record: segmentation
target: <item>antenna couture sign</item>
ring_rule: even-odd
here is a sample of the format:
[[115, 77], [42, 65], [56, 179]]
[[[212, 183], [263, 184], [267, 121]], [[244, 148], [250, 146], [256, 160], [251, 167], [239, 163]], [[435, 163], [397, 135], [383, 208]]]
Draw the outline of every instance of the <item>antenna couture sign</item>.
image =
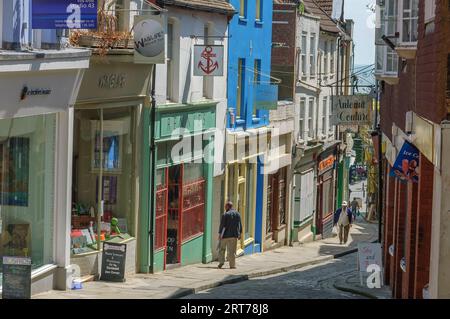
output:
[[353, 95], [349, 96], [333, 96], [332, 125], [367, 125], [371, 124], [372, 104], [372, 97], [369, 95]]
[[145, 16], [135, 16], [134, 33], [134, 37], [135, 51], [134, 55], [136, 63], [147, 63], [154, 64], [152, 63], [165, 64], [165, 33], [163, 27], [163, 22], [161, 16], [157, 15], [149, 15]]
[[223, 65], [224, 47], [221, 45], [194, 45], [194, 76], [223, 76]]
[[32, 29], [93, 29], [97, 28], [97, 0], [32, 0]]

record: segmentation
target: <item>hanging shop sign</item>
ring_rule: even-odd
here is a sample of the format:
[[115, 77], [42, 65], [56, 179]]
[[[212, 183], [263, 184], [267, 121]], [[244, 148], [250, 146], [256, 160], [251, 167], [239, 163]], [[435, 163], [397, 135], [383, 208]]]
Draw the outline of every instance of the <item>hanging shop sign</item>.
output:
[[164, 64], [165, 62], [165, 34], [163, 26], [163, 18], [159, 15], [146, 15], [144, 16], [136, 16], [134, 22], [134, 46], [135, 44], [134, 57], [135, 63]]
[[31, 299], [31, 258], [27, 257], [15, 257], [3, 256], [2, 277], [2, 299]]
[[257, 109], [272, 110], [276, 110], [278, 105], [278, 85], [268, 84], [255, 84], [253, 92], [254, 98], [254, 107]]
[[32, 0], [32, 29], [97, 29], [97, 0]]
[[333, 167], [335, 162], [335, 157], [334, 155], [330, 155], [325, 159], [320, 162], [319, 161], [318, 169], [319, 167], [319, 172], [323, 172]]
[[350, 96], [333, 96], [333, 106], [331, 124], [334, 125], [371, 125], [372, 104], [373, 98], [369, 95], [352, 95]]
[[403, 181], [409, 181], [418, 182], [419, 178], [419, 161], [420, 153], [418, 149], [412, 144], [407, 141], [405, 141], [400, 151], [397, 156], [396, 160], [390, 172], [390, 176], [398, 178]]
[[194, 76], [223, 76], [224, 62], [224, 49], [223, 45], [194, 45]]
[[125, 282], [125, 272], [126, 250], [127, 244], [107, 243], [103, 243], [103, 249], [102, 260], [101, 273], [100, 280], [104, 281], [121, 282]]

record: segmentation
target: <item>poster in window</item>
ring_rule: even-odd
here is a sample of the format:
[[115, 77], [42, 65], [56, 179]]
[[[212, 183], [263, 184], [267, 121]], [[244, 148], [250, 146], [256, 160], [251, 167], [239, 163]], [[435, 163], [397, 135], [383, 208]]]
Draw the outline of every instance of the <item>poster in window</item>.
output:
[[29, 138], [14, 137], [0, 144], [0, 204], [12, 206], [28, 206], [29, 186], [29, 154], [30, 142]]
[[30, 225], [25, 223], [21, 224], [10, 224], [8, 225], [5, 233], [2, 237], [2, 242], [4, 255], [13, 256], [21, 256], [26, 257], [30, 256], [30, 248], [31, 238]]
[[[102, 199], [104, 200], [104, 204], [109, 205], [115, 205], [117, 202], [117, 187], [118, 181], [117, 183], [118, 177], [116, 176], [103, 176], [103, 186]], [[96, 182], [96, 201], [98, 204], [98, 192], [99, 182], [99, 178], [97, 175]]]

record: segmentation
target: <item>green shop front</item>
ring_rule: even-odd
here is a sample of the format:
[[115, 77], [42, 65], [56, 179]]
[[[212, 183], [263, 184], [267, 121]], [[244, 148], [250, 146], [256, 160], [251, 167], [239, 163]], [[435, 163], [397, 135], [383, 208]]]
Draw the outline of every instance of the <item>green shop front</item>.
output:
[[156, 111], [155, 136], [155, 145], [156, 171], [154, 175], [155, 191], [154, 197], [155, 207], [150, 225], [153, 235], [153, 247], [149, 247], [149, 256], [152, 267], [151, 272], [157, 272], [173, 267], [202, 262], [208, 262], [212, 260], [211, 246], [211, 234], [214, 140], [216, 103], [201, 103], [199, 104], [167, 105], [158, 107]]

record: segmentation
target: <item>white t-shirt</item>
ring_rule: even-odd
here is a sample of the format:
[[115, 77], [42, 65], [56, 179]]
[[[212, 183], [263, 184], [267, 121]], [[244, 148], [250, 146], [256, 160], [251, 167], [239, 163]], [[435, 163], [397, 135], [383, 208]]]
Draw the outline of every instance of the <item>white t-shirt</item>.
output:
[[349, 223], [349, 221], [347, 213], [347, 208], [345, 209], [341, 209], [341, 211], [338, 222], [338, 225], [347, 226]]

